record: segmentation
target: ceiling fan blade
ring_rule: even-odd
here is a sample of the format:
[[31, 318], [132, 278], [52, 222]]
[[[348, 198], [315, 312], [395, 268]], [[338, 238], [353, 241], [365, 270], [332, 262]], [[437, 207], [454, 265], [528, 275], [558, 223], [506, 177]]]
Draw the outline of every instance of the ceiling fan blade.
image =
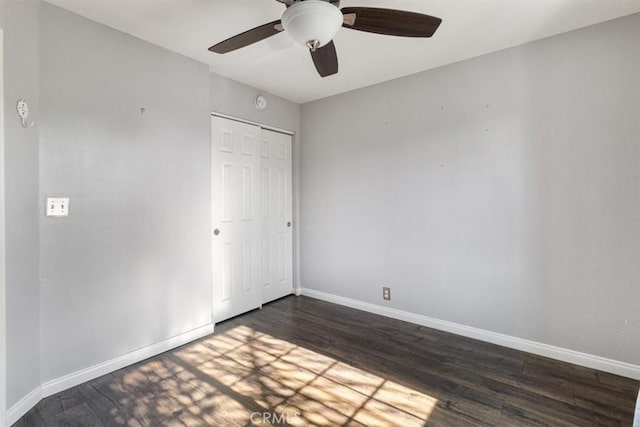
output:
[[345, 21], [342, 27], [368, 32], [387, 35], [410, 37], [431, 37], [435, 32], [442, 21], [440, 18], [418, 13], [398, 10], [378, 8], [358, 7], [346, 7], [341, 10], [345, 17]]
[[322, 47], [318, 48], [314, 51], [310, 50], [313, 62], [320, 76], [325, 77], [333, 75], [338, 72], [338, 61], [336, 49], [332, 40], [329, 43]]
[[223, 41], [207, 49], [212, 52], [222, 54], [227, 53], [252, 44], [265, 39], [278, 33], [283, 31], [280, 19], [246, 31]]

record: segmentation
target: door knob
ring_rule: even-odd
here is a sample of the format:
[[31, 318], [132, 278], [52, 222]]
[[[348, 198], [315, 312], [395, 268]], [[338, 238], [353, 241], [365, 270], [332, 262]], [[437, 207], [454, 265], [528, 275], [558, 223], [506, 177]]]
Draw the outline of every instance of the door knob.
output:
[[220, 234], [220, 230], [216, 228], [213, 232], [215, 236], [218, 236]]
[[291, 222], [287, 222], [287, 227], [291, 227]]

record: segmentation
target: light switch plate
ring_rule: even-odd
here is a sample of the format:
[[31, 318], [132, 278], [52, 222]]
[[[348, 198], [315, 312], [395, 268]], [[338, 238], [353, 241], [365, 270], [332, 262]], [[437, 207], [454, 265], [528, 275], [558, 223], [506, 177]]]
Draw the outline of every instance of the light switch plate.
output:
[[69, 198], [59, 198], [61, 197], [54, 198], [50, 197], [46, 199], [46, 217], [67, 217], [69, 213]]

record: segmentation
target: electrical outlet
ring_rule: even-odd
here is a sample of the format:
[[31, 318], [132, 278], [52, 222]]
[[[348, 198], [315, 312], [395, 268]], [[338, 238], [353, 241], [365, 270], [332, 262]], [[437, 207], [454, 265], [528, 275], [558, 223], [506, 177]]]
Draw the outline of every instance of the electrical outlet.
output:
[[391, 292], [390, 287], [383, 287], [383, 299], [386, 300], [391, 300]]

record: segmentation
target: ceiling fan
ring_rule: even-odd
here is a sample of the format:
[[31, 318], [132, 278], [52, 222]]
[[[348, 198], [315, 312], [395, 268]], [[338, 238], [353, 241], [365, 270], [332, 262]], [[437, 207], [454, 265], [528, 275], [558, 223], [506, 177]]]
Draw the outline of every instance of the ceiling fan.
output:
[[336, 74], [338, 70], [338, 61], [335, 46], [332, 40], [341, 26], [346, 28], [385, 35], [412, 37], [432, 37], [442, 21], [440, 18], [413, 12], [381, 8], [359, 7], [349, 7], [339, 8], [340, 0], [277, 0], [287, 6], [281, 19], [256, 27], [225, 40], [209, 48], [211, 52], [222, 54], [227, 53], [252, 44], [284, 31], [300, 46], [308, 48], [315, 66], [320, 76], [325, 77]]

